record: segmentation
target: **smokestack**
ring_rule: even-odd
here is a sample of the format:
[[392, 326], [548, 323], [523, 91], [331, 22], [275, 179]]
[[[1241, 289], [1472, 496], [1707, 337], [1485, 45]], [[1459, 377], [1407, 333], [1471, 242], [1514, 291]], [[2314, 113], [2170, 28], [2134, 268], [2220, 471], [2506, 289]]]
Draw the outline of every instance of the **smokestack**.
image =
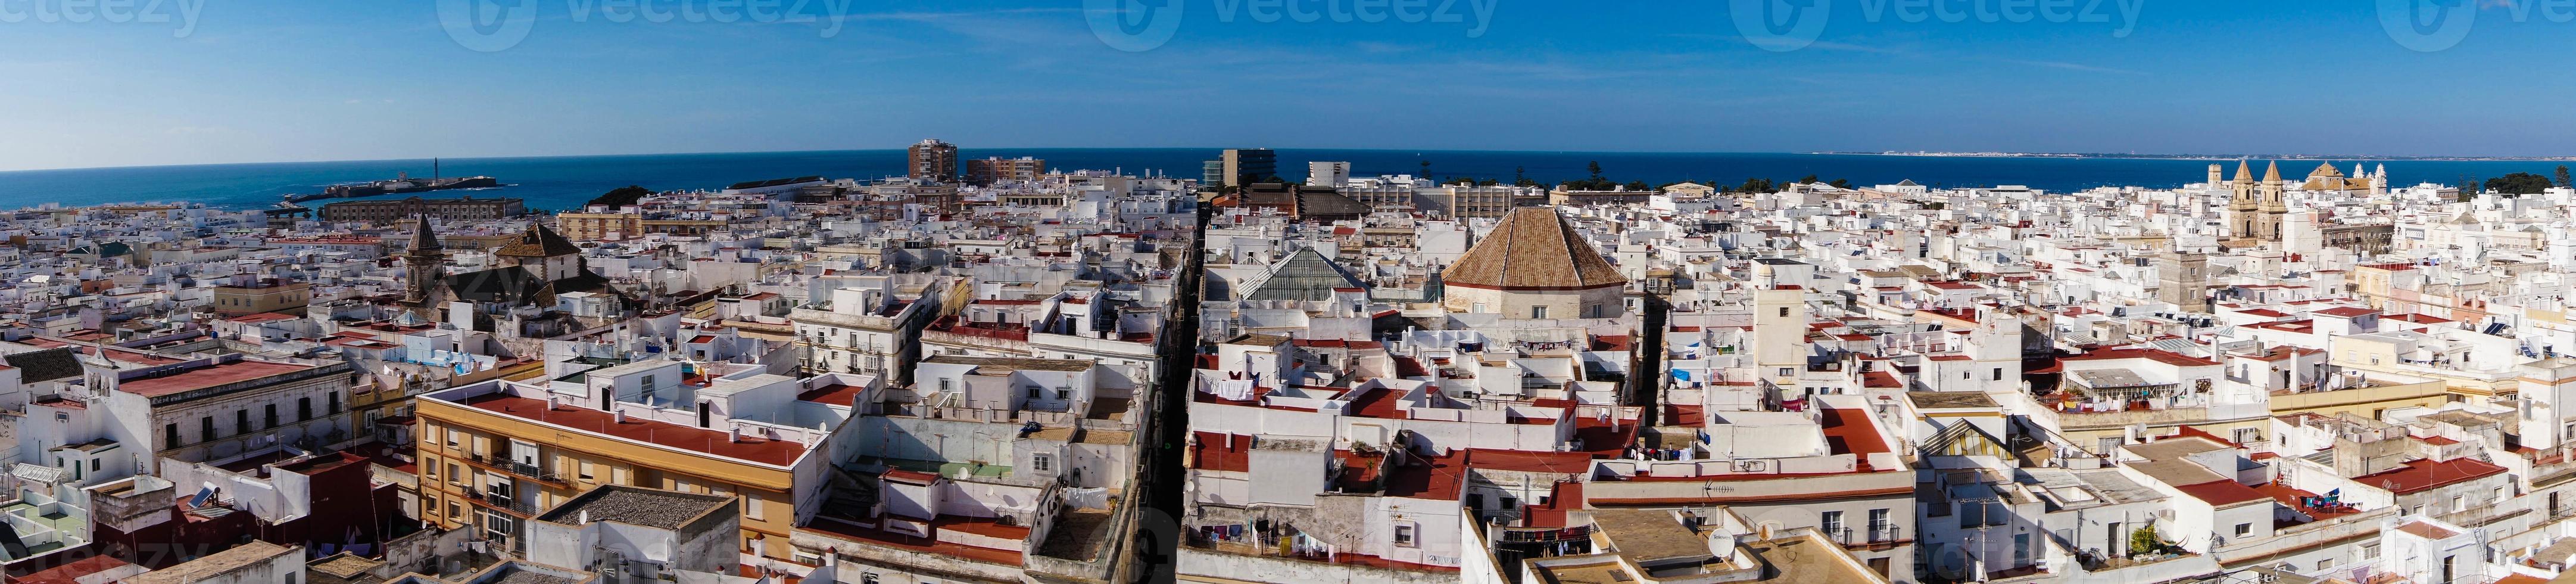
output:
[[612, 416], [613, 423], [620, 424], [624, 424], [626, 416], [623, 411], [618, 409], [612, 408], [610, 412]]

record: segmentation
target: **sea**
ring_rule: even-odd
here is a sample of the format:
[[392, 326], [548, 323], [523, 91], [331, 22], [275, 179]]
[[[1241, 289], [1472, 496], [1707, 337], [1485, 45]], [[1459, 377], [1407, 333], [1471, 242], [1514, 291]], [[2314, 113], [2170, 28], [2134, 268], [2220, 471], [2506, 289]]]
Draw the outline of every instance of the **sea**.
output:
[[[271, 208], [289, 194], [318, 193], [326, 186], [412, 176], [493, 176], [507, 186], [421, 195], [520, 198], [532, 209], [571, 210], [603, 192], [632, 184], [658, 190], [717, 189], [736, 183], [807, 176], [870, 180], [902, 175], [906, 168], [906, 150], [879, 150], [479, 158], [358, 161], [264, 163], [40, 170], [0, 172], [0, 210], [56, 204], [71, 206], [117, 203], [196, 203], [235, 209]], [[1763, 153], [1692, 153], [1278, 149], [1279, 175], [1301, 181], [1310, 161], [1352, 162], [1354, 176], [1425, 173], [1438, 177], [1491, 178], [1509, 183], [1519, 176], [1547, 183], [1586, 178], [1593, 163], [1607, 179], [1661, 184], [1688, 180], [1733, 187], [1752, 177], [1783, 181], [1812, 176], [1864, 186], [1910, 181], [1937, 188], [2018, 185], [2064, 193], [2102, 186], [2174, 187], [2202, 181], [2212, 160], [2171, 158]], [[961, 149], [960, 159], [1033, 156], [1057, 170], [1090, 169], [1195, 178], [1218, 148], [1102, 149]], [[2550, 176], [2562, 162], [2538, 160], [2344, 160], [2329, 160], [2348, 173], [2357, 161], [2372, 169], [2386, 164], [2393, 184], [2455, 183], [2465, 177], [2494, 177], [2518, 171]], [[2283, 175], [2298, 181], [2322, 161], [2310, 159], [2282, 161]]]

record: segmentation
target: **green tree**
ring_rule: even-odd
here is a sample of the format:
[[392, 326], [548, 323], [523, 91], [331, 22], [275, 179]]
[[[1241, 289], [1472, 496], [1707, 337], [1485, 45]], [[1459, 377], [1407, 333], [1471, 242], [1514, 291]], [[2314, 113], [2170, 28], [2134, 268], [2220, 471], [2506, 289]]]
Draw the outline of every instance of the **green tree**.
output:
[[1843, 189], [1852, 189], [1853, 187], [1849, 180], [1838, 178], [1828, 183], [1832, 186]]
[[1600, 180], [1603, 176], [1603, 170], [1597, 160], [1589, 162], [1588, 167], [1591, 179]]
[[[1516, 166], [1514, 170], [1514, 181], [1515, 185], [1526, 185], [1533, 183], [1526, 178], [1525, 171], [1525, 167], [1520, 166]], [[2564, 167], [2562, 167], [2562, 175]]]
[[2572, 178], [2569, 167], [2565, 165], [2559, 165], [2555, 171], [2555, 182], [2557, 187], [2564, 188], [2576, 188], [2576, 178]]
[[1644, 181], [1640, 180], [1627, 182], [1624, 186], [1627, 190], [1634, 191], [1642, 191], [1653, 190], [1653, 187]]
[[654, 193], [651, 189], [635, 185], [631, 185], [610, 191], [585, 203], [585, 206], [604, 205], [612, 207], [635, 206], [641, 199]]
[[1431, 162], [1425, 159], [1418, 162], [1421, 169], [1420, 177], [1427, 179], [1433, 178], [1431, 174]]
[[2482, 183], [2486, 191], [2512, 195], [2540, 194], [2552, 186], [2551, 180], [2540, 175], [2524, 172], [2516, 172], [2488, 180]]
[[1742, 185], [1737, 188], [1735, 192], [1750, 193], [1770, 193], [1778, 190], [1772, 180], [1761, 178], [1748, 178]]
[[2152, 553], [2162, 548], [2164, 544], [2153, 525], [2149, 524], [2132, 531], [2129, 543], [2129, 555], [2133, 556], [2145, 553]]
[[1810, 174], [1799, 180], [1796, 184], [1812, 184], [1820, 182], [1818, 175]]

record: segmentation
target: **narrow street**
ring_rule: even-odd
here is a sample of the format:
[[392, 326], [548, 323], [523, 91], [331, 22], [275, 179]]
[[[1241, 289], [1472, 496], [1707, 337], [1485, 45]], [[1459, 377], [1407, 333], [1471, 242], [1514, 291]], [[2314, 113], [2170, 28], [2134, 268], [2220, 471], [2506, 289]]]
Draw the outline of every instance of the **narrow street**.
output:
[[1189, 383], [1198, 349], [1200, 280], [1204, 265], [1204, 229], [1210, 217], [1210, 207], [1200, 206], [1197, 212], [1198, 229], [1189, 230], [1186, 259], [1179, 275], [1172, 316], [1159, 337], [1160, 377], [1147, 433], [1150, 441], [1141, 465], [1142, 473], [1133, 483], [1141, 504], [1134, 525], [1132, 582], [1168, 582], [1174, 579], [1184, 506], [1183, 450], [1186, 443], [1188, 406], [1192, 390]]

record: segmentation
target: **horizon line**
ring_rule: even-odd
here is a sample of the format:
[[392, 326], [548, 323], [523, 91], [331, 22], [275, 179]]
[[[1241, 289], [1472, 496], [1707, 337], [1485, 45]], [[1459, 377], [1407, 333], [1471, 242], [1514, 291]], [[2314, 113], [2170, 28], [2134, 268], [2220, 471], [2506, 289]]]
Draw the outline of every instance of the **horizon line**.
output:
[[[2260, 154], [2230, 153], [2129, 153], [1946, 150], [1878, 151], [1838, 150], [1793, 151], [1651, 150], [1523, 150], [1519, 149], [1267, 147], [1275, 151], [1351, 151], [1360, 152], [1584, 154], [1665, 155], [1774, 155], [1871, 156], [1932, 158], [2142, 159], [2147, 160], [2236, 160], [2415, 161], [2576, 162], [2576, 155], [2525, 155], [2503, 156], [2274, 153]], [[112, 170], [132, 170], [301, 164], [335, 164], [377, 162], [525, 160], [632, 157], [808, 154], [851, 152], [903, 152], [907, 147], [878, 148], [664, 152], [404, 157], [398, 158], [309, 159], [245, 162], [214, 162], [0, 169], [0, 175], [19, 173]], [[958, 145], [958, 151], [989, 150], [1222, 150], [1244, 147], [1193, 146], [1113, 147], [1056, 147], [1042, 146], [970, 147]]]

